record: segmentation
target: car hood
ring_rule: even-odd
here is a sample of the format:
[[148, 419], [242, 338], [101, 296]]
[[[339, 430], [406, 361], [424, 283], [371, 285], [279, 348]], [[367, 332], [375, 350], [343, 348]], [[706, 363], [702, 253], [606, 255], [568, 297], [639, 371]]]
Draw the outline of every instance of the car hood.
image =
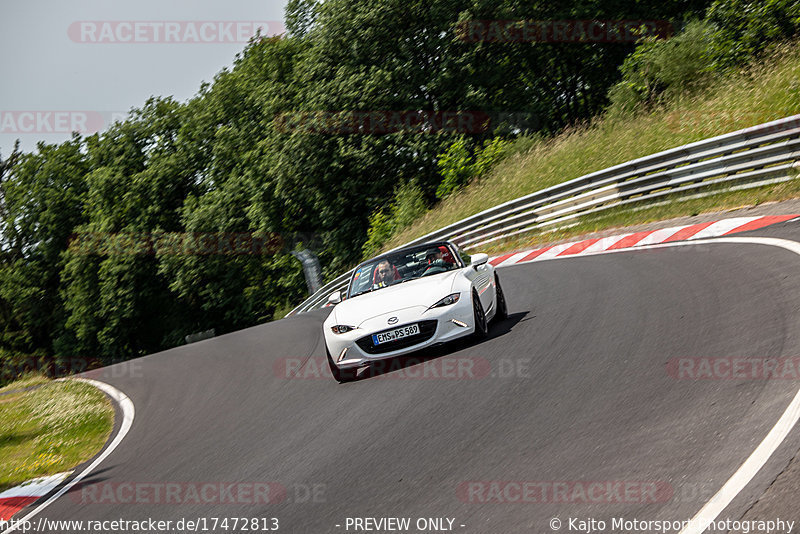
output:
[[437, 301], [453, 292], [453, 287], [460, 270], [455, 270], [439, 274], [413, 280], [357, 296], [343, 301], [335, 306], [332, 316], [337, 324], [347, 324], [353, 326], [359, 326], [368, 319], [391, 312], [408, 308], [419, 307], [426, 309]]

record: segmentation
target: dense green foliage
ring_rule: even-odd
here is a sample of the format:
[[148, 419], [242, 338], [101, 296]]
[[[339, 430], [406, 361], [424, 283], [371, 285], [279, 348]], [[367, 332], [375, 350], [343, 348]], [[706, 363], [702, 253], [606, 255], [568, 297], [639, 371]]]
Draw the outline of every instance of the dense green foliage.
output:
[[376, 210], [369, 219], [370, 226], [367, 235], [367, 240], [363, 247], [363, 257], [369, 257], [375, 255], [388, 238], [395, 232], [410, 225], [420, 216], [425, 213], [427, 206], [421, 188], [414, 182], [397, 188], [394, 192], [394, 200], [385, 208]]
[[[737, 0], [622, 1], [576, 0], [566, 5], [516, 0], [291, 0], [286, 9], [287, 37], [253, 40], [233, 63], [185, 103], [154, 97], [103, 133], [54, 145], [41, 144], [33, 154], [12, 153], [0, 166], [0, 356], [4, 363], [31, 356], [49, 365], [75, 358], [123, 359], [180, 344], [186, 334], [212, 328], [219, 334], [274, 318], [302, 299], [306, 290], [300, 263], [289, 253], [296, 247], [309, 247], [319, 254], [327, 278], [378, 249], [390, 235], [422, 215], [430, 206], [486, 172], [508, 152], [509, 140], [523, 134], [547, 135], [596, 115], [609, 104], [609, 89], [622, 79], [638, 101], [699, 76], [709, 68], [707, 60], [737, 62], [769, 41], [790, 34], [796, 26], [796, 4], [775, 0], [765, 14]], [[706, 21], [689, 26], [673, 40], [649, 40], [637, 49], [631, 42], [531, 42], [464, 39], [463, 27], [476, 20], [686, 20], [705, 16]], [[204, 253], [164, 245], [159, 236], [246, 235], [250, 233], [278, 245], [255, 253]], [[468, 128], [420, 127], [392, 123], [423, 112], [438, 120], [452, 112], [474, 121]], [[720, 29], [709, 42], [701, 39], [709, 25]], [[366, 117], [389, 119], [378, 129]]]
[[442, 178], [436, 192], [436, 198], [441, 199], [447, 197], [470, 180], [486, 173], [502, 158], [511, 143], [499, 137], [486, 141], [481, 149], [475, 150], [474, 154], [470, 153], [466, 140], [462, 138], [455, 141], [444, 154], [440, 155], [438, 163]]
[[624, 78], [610, 90], [612, 111], [629, 111], [670, 98], [695, 88], [703, 82], [708, 83], [713, 75], [721, 75], [749, 60], [769, 52], [771, 46], [797, 34], [800, 29], [800, 0], [767, 0], [758, 2], [746, 0], [715, 0], [708, 9], [704, 19], [691, 21], [679, 34], [668, 40], [648, 38], [623, 62], [621, 69]]

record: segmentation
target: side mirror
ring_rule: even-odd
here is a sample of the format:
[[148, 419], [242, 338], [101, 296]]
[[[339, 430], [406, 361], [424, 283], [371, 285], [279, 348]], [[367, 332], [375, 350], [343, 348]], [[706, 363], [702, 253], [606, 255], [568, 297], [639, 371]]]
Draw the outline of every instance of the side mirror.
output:
[[328, 296], [328, 303], [332, 305], [336, 305], [342, 301], [341, 295], [341, 291], [336, 291]]
[[489, 258], [488, 254], [482, 253], [478, 253], [471, 256], [471, 263], [472, 267], [476, 268], [487, 263]]

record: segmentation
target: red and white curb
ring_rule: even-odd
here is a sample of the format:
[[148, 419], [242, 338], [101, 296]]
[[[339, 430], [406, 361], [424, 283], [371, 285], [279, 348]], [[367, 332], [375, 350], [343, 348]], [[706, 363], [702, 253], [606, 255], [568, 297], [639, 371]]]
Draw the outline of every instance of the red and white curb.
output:
[[791, 215], [750, 217], [740, 217], [689, 225], [624, 234], [601, 238], [597, 238], [548, 246], [542, 248], [510, 253], [491, 258], [490, 263], [496, 267], [569, 256], [589, 255], [607, 251], [624, 249], [662, 243], [723, 236], [745, 231], [755, 230], [766, 226], [796, 218], [800, 215]]
[[8, 520], [19, 511], [49, 493], [54, 489], [70, 475], [71, 471], [34, 479], [0, 493], [0, 520]]

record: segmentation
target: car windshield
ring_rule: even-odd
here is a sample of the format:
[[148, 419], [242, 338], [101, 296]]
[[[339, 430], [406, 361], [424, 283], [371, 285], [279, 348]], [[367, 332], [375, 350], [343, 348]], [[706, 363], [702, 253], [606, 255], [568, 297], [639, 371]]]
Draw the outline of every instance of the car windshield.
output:
[[459, 258], [453, 251], [450, 246], [443, 244], [425, 245], [406, 249], [371, 260], [359, 266], [354, 272], [350, 285], [348, 298], [418, 278], [445, 272], [462, 267]]

